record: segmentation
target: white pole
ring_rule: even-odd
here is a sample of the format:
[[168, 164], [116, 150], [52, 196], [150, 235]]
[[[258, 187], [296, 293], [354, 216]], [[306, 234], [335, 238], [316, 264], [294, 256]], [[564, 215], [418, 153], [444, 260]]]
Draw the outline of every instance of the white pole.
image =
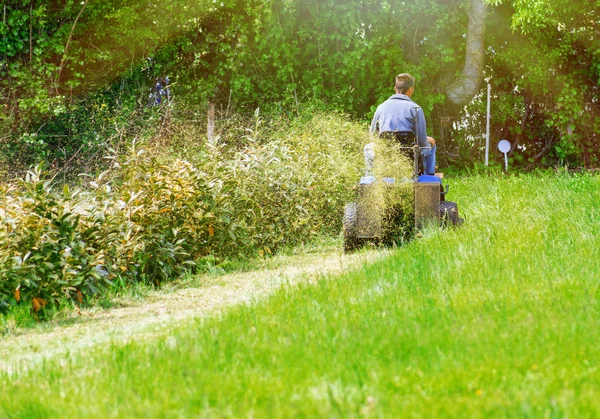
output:
[[491, 86], [489, 82], [488, 81], [487, 88], [487, 115], [486, 132], [486, 136], [485, 159], [485, 166], [488, 166], [489, 155], [490, 133], [490, 116], [491, 90]]

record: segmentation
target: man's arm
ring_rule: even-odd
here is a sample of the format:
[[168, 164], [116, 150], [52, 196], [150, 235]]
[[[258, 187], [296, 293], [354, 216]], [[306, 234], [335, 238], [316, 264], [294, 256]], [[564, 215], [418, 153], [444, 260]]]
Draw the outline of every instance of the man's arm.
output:
[[379, 106], [375, 112], [375, 113], [370, 126], [370, 134], [373, 135], [376, 133], [377, 129], [377, 125], [379, 117]]
[[416, 112], [415, 116], [416, 120], [415, 122], [417, 142], [420, 147], [429, 147], [430, 143], [427, 136], [426, 130], [426, 126], [425, 117], [423, 111], [421, 107], [415, 108]]

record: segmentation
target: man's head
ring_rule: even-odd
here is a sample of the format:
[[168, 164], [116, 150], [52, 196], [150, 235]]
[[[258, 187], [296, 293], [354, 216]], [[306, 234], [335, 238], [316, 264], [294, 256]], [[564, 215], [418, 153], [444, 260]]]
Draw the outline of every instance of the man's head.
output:
[[395, 89], [396, 93], [400, 94], [404, 94], [408, 96], [411, 96], [414, 90], [415, 82], [415, 78], [407, 73], [403, 73], [396, 76], [395, 81]]

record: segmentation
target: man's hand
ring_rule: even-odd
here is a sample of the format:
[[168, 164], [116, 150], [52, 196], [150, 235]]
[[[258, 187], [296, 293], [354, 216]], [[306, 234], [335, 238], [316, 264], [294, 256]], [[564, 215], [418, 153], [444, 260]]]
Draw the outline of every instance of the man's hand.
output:
[[427, 137], [428, 142], [430, 143], [432, 147], [436, 145], [436, 143], [435, 139], [431, 137]]

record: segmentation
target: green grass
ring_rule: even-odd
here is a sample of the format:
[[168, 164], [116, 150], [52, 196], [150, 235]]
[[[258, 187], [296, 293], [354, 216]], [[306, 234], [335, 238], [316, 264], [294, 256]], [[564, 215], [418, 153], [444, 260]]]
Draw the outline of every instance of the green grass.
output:
[[0, 377], [0, 416], [19, 417], [135, 417], [139, 416], [176, 417], [314, 417], [380, 416], [385, 417], [593, 417], [600, 414], [600, 334], [598, 330], [600, 261], [596, 247], [600, 233], [600, 177], [560, 174], [555, 176], [475, 177], [452, 181], [451, 195], [467, 220], [461, 229], [425, 231], [423, 237], [397, 250], [390, 258], [347, 275], [283, 290], [253, 305], [233, 308], [218, 318], [197, 321], [176, 329], [152, 343], [115, 343], [80, 356], [51, 361], [31, 371]]

